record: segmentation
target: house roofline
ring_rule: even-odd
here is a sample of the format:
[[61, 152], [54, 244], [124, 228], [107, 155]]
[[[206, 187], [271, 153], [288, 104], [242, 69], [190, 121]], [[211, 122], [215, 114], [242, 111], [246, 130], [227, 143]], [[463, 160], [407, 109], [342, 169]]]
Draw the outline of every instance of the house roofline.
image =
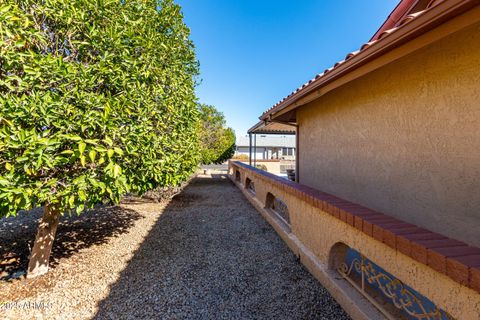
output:
[[259, 121], [259, 122], [250, 128], [247, 132], [249, 134], [267, 134], [288, 135], [296, 135], [296, 126], [291, 124], [278, 123], [276, 122]]
[[299, 100], [327, 85], [342, 78], [364, 65], [377, 59], [396, 48], [435, 28], [454, 17], [459, 15], [480, 4], [480, 0], [432, 0], [426, 9], [407, 16], [401, 21], [399, 26], [382, 32], [377, 39], [365, 44], [357, 51], [349, 53], [344, 60], [336, 63], [332, 68], [328, 69], [300, 87], [282, 100], [263, 113], [259, 118], [264, 121], [270, 121], [279, 115], [296, 109], [305, 103], [299, 103]]
[[404, 0], [399, 2], [384, 22], [371, 38], [368, 42], [378, 39], [379, 35], [383, 32], [394, 27], [400, 21], [404, 18], [419, 1], [420, 0]]

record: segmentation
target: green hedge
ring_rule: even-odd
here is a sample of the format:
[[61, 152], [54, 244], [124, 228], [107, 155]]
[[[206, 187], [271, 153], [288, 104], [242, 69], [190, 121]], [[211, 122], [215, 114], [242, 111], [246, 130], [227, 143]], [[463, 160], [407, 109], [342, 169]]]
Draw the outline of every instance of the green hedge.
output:
[[204, 164], [217, 164], [222, 163], [231, 158], [235, 151], [235, 141], [236, 139], [234, 131], [230, 128], [226, 126], [225, 116], [213, 106], [203, 104], [199, 104], [198, 109], [200, 113], [199, 131], [201, 162]]
[[15, 215], [18, 210], [45, 204], [59, 212], [75, 209], [80, 213], [84, 207], [103, 201], [118, 201], [120, 196], [129, 191], [141, 193], [159, 186], [178, 184], [192, 173], [199, 161], [197, 134], [198, 118], [194, 89], [198, 66], [193, 47], [179, 7], [170, 0], [158, 1], [74, 0], [67, 1], [53, 0], [8, 0], [0, 2], [0, 216]]

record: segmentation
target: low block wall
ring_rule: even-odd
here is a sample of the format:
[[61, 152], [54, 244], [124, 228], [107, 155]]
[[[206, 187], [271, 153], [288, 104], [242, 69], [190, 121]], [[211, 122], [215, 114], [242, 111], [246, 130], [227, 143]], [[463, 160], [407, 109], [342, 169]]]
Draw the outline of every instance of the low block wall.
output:
[[[355, 319], [368, 319], [379, 317], [379, 313], [344, 280], [340, 280], [336, 271], [338, 258], [336, 248], [347, 246], [359, 252], [404, 283], [429, 299], [440, 309], [457, 319], [480, 319], [480, 249], [468, 246], [463, 243], [404, 222], [325, 193], [287, 180], [238, 162], [230, 161], [229, 166], [229, 177], [243, 192], [249, 201], [257, 208], [309, 270], [332, 294]], [[276, 199], [286, 206], [287, 214], [273, 214]]]
[[[267, 169], [267, 171], [273, 173], [277, 174], [281, 172], [280, 168], [280, 164], [281, 164], [280, 160], [256, 160], [256, 164], [259, 165], [264, 165]], [[248, 161], [241, 161], [242, 163], [247, 164], [250, 162]], [[252, 159], [252, 163], [253, 165], [253, 161]]]

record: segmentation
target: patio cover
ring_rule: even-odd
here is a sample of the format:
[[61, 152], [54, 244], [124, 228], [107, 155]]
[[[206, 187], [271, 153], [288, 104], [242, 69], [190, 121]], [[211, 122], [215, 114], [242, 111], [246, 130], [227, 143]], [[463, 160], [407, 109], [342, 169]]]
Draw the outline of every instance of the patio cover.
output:
[[248, 130], [249, 135], [250, 134], [289, 134], [293, 135], [296, 134], [296, 126], [282, 123], [274, 122], [268, 122], [260, 121], [255, 125]]

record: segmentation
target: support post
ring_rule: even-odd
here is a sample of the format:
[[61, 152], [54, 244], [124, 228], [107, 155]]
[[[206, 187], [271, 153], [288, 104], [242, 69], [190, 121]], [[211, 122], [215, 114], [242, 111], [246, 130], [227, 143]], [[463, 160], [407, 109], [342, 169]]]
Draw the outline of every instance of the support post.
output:
[[257, 152], [256, 147], [256, 133], [254, 133], [254, 165], [256, 168], [256, 157], [257, 153], [256, 150]]
[[299, 127], [297, 123], [296, 127], [295, 142], [295, 182], [300, 183], [299, 180]]
[[251, 167], [252, 163], [252, 135], [253, 134], [249, 133], [249, 164]]

